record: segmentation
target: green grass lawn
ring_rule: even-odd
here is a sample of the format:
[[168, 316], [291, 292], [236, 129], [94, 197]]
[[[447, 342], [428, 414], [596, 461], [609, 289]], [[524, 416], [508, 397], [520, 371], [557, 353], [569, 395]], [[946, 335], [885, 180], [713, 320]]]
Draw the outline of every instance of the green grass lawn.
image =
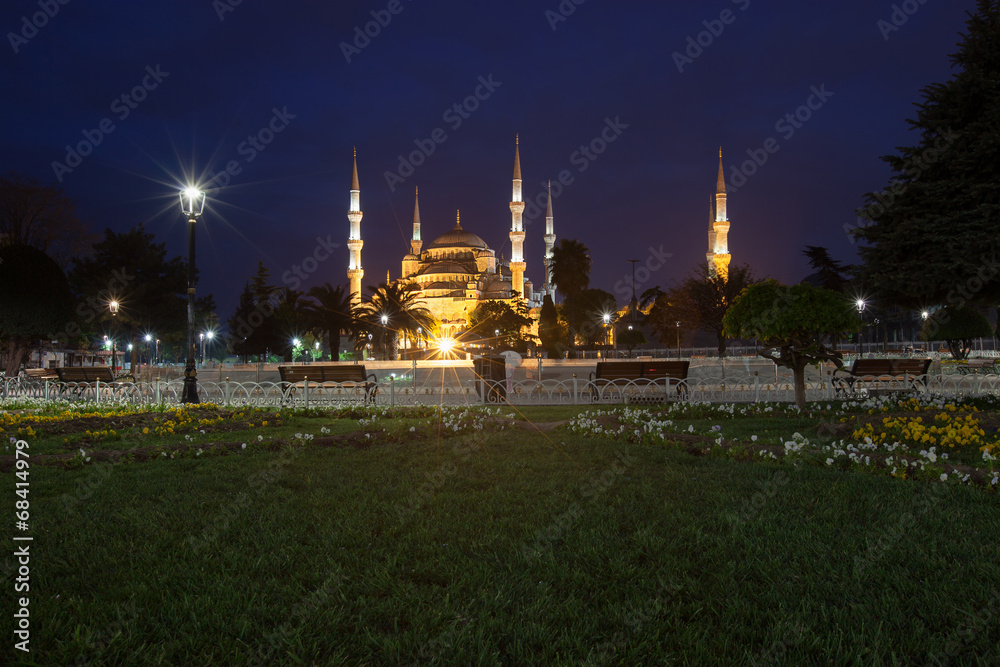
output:
[[[359, 424], [360, 414], [285, 414], [281, 425], [204, 434], [208, 441], [250, 441], [247, 450], [71, 468], [31, 466], [31, 648], [27, 657], [5, 645], [1, 660], [29, 664], [382, 664], [501, 665], [534, 664], [996, 664], [1000, 659], [1000, 515], [997, 494], [968, 486], [913, 481], [818, 466], [739, 461], [666, 444], [630, 443], [623, 438], [572, 433], [567, 425], [536, 430], [493, 417], [454, 432], [455, 417], [397, 411]], [[718, 424], [727, 437], [815, 431], [816, 419], [795, 415], [720, 418], [696, 414], [677, 424], [703, 432]], [[518, 415], [535, 424], [570, 419], [581, 408], [530, 408]], [[1, 474], [5, 525], [13, 525], [14, 473]], [[11, 619], [14, 594], [3, 596], [3, 617]], [[314, 440], [289, 439], [298, 430], [316, 434]], [[42, 437], [55, 446], [63, 434]]]

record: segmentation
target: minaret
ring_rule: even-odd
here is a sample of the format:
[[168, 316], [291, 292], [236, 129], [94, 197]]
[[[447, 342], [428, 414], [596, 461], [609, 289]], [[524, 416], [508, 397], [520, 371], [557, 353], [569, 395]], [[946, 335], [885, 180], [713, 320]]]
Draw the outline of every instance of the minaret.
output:
[[546, 215], [546, 232], [544, 238], [546, 250], [545, 251], [545, 290], [552, 298], [554, 303], [555, 297], [555, 293], [551, 275], [553, 248], [556, 238], [554, 231], [554, 222], [552, 205], [551, 184], [551, 180], [548, 183], [548, 191]]
[[525, 236], [523, 229], [522, 216], [525, 205], [522, 198], [522, 184], [519, 155], [519, 138], [516, 137], [515, 157], [512, 198], [510, 205], [512, 216], [512, 226], [509, 236], [511, 243], [511, 260], [509, 264], [511, 272], [511, 289], [518, 292], [521, 298], [526, 298], [531, 295], [524, 295], [524, 273], [526, 265], [523, 258], [523, 244]]
[[727, 215], [727, 208], [724, 173], [722, 161], [722, 150], [720, 146], [719, 153], [719, 168], [717, 182], [717, 189], [715, 197], [715, 219], [713, 225], [714, 235], [713, 260], [709, 271], [726, 279], [731, 256], [728, 249], [728, 233], [730, 225]]
[[350, 253], [348, 276], [350, 282], [351, 302], [352, 306], [360, 305], [361, 300], [361, 284], [364, 273], [362, 266], [361, 255], [363, 241], [361, 237], [360, 226], [363, 214], [360, 208], [360, 192], [355, 149], [350, 196], [350, 205], [348, 216], [350, 223], [350, 233], [347, 245]]
[[415, 188], [415, 202], [413, 218], [413, 231], [411, 243], [411, 254], [419, 256], [422, 248], [421, 231], [421, 223], [419, 205], [419, 188]]
[[715, 269], [714, 262], [715, 236], [714, 225], [715, 221], [714, 204], [714, 197], [710, 194], [709, 199], [708, 239], [708, 251], [706, 255], [707, 264], [710, 275], [714, 275]]

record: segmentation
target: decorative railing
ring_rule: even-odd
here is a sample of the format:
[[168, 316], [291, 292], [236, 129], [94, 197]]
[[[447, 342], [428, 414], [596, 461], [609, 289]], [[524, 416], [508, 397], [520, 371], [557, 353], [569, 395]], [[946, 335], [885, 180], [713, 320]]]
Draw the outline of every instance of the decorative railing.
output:
[[[639, 404], [672, 401], [691, 401], [720, 403], [743, 402], [791, 402], [795, 400], [795, 389], [791, 380], [754, 376], [687, 379], [683, 381], [642, 379], [611, 383], [581, 379], [496, 381], [476, 379], [442, 385], [414, 386], [412, 380], [389, 377], [380, 380], [377, 391], [369, 400], [363, 387], [308, 383], [200, 381], [198, 394], [202, 402], [228, 406], [318, 407], [344, 405], [370, 405], [387, 406], [485, 404], [542, 405]], [[55, 399], [137, 405], [180, 404], [183, 381], [64, 383], [17, 378], [0, 378], [0, 397], [51, 400]], [[884, 381], [856, 381], [848, 393], [839, 392], [829, 378], [806, 380], [806, 401], [816, 401], [864, 397], [886, 392], [915, 391], [946, 395], [979, 395], [1000, 393], [1000, 375], [930, 375], [917, 378], [906, 376]]]

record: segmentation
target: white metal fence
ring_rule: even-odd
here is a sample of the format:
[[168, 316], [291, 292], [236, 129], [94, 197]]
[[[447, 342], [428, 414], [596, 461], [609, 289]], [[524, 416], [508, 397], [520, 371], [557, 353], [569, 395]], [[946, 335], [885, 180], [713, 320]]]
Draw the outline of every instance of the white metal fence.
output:
[[[383, 406], [496, 404], [527, 405], [567, 405], [649, 403], [669, 401], [742, 402], [793, 402], [795, 394], [792, 378], [754, 372], [748, 375], [731, 374], [724, 377], [692, 377], [687, 380], [635, 380], [624, 382], [591, 381], [582, 377], [489, 381], [473, 378], [458, 382], [418, 385], [409, 378], [386, 375], [379, 380], [377, 390], [369, 399], [363, 387], [309, 383], [286, 384], [268, 381], [198, 381], [199, 397], [202, 402], [228, 406], [313, 407], [365, 404]], [[140, 405], [180, 404], [183, 384], [182, 380], [105, 383], [63, 383], [16, 378], [1, 378], [0, 395], [6, 399], [27, 398], [47, 400], [62, 399], [100, 403]], [[1000, 376], [992, 374], [966, 375], [931, 375], [919, 377], [902, 377], [883, 382], [855, 382], [850, 395], [840, 393], [827, 375], [816, 375], [806, 380], [806, 400], [817, 401], [901, 391], [915, 391], [946, 395], [979, 395], [1000, 393]]]

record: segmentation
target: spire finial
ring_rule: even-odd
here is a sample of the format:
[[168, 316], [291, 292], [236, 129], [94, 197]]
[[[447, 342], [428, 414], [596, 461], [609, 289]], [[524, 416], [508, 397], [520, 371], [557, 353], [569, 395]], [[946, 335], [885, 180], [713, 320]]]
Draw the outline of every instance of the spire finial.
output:
[[514, 180], [521, 180], [521, 172], [519, 154], [519, 135], [516, 135], [515, 157], [515, 161], [513, 177]]
[[355, 146], [354, 151], [353, 171], [352, 175], [351, 190], [360, 190], [356, 160], [356, 148]]
[[725, 181], [723, 165], [722, 158], [722, 151], [720, 146], [719, 153], [719, 166], [717, 182], [717, 194], [725, 194]]
[[456, 210], [456, 229], [461, 229], [460, 218], [460, 210]]
[[546, 207], [546, 217], [549, 218], [553, 217], [552, 204], [551, 183], [551, 179], [548, 182], [547, 209]]

